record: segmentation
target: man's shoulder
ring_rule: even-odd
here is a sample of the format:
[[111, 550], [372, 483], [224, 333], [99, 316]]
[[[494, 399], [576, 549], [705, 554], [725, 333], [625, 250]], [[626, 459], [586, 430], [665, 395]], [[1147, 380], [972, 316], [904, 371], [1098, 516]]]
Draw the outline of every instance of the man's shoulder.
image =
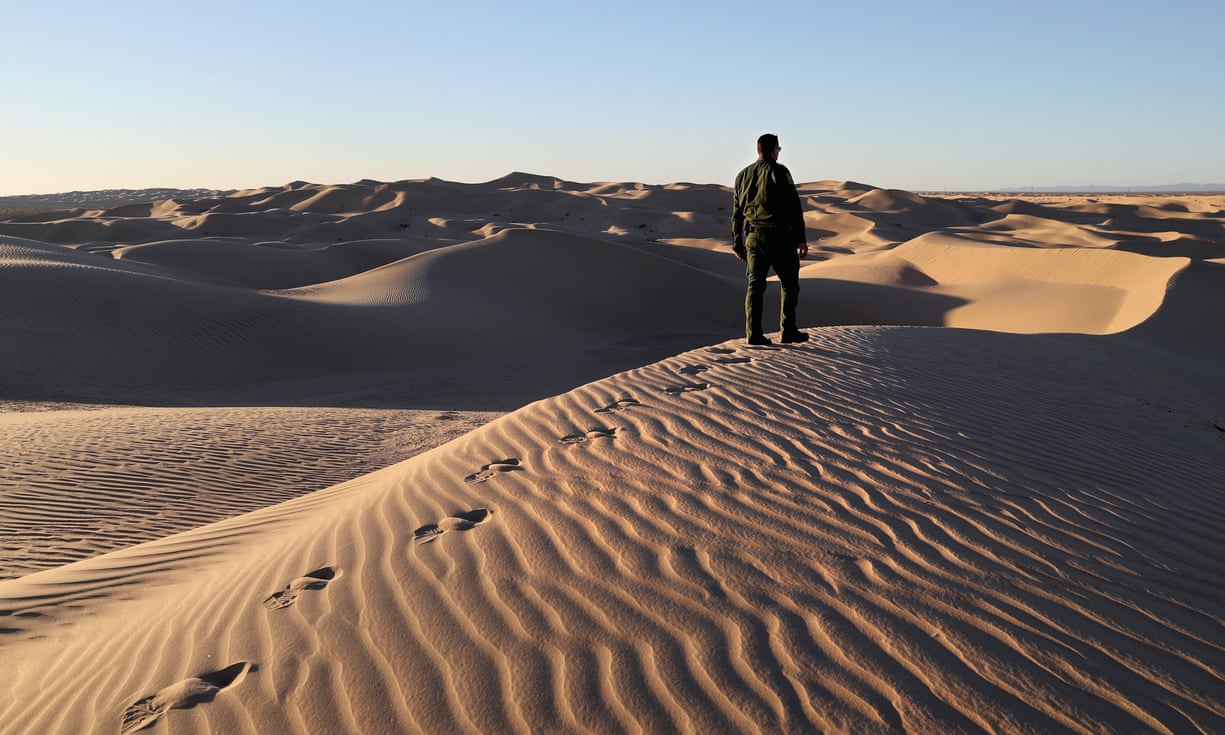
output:
[[777, 161], [766, 161], [765, 163], [773, 170], [777, 172], [785, 173], [790, 175], [789, 169], [783, 164]]
[[794, 186], [794, 180], [790, 171], [786, 166], [776, 161], [771, 161], [769, 163], [774, 174], [778, 177]]
[[753, 174], [752, 173], [760, 162], [754, 162], [741, 169], [734, 179], [734, 189], [739, 190], [746, 181], [752, 178]]
[[764, 167], [768, 168], [771, 163], [768, 159], [757, 159], [743, 168], [737, 175], [737, 180], [740, 180], [759, 171]]

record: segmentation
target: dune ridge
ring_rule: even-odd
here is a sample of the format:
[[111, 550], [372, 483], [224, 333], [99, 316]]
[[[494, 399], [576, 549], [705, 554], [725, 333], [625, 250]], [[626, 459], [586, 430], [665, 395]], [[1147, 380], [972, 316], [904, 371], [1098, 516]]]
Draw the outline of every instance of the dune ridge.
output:
[[[1213, 731], [1225, 723], [1219, 698], [1222, 609], [1220, 567], [1212, 560], [1224, 526], [1213, 491], [1222, 439], [1203, 414], [1224, 407], [1188, 401], [1182, 387], [1133, 380], [1147, 368], [1122, 339], [1087, 348], [1084, 336], [1019, 336], [944, 329], [824, 329], [804, 348], [751, 350], [732, 342], [686, 353], [530, 405], [421, 456], [334, 488], [204, 528], [0, 584], [10, 629], [2, 641], [19, 681], [66, 693], [53, 710], [38, 710], [8, 692], [0, 705], [12, 732], [115, 731], [128, 707], [179, 681], [243, 661], [251, 673], [207, 702], [161, 715], [176, 729], [255, 732], [584, 731], [780, 732], [1067, 731]], [[55, 662], [121, 656], [153, 665], [75, 669]], [[294, 591], [292, 603], [273, 609], [261, 603], [277, 591]], [[1147, 455], [1120, 455], [1112, 446], [1149, 445]], [[443, 529], [424, 544], [413, 533], [431, 525]], [[73, 635], [57, 640], [47, 632], [66, 626]], [[142, 611], [160, 610], [154, 626]]]
[[[301, 182], [207, 198], [44, 213], [0, 222], [0, 330], [7, 344], [0, 358], [0, 398], [116, 403], [264, 401], [294, 402], [371, 387], [417, 404], [440, 392], [453, 394], [474, 381], [454, 369], [484, 342], [523, 388], [502, 410], [622, 369], [714, 341], [738, 329], [742, 266], [725, 251], [731, 205], [726, 187], [694, 184], [579, 183], [518, 172], [482, 185], [436, 180], [319, 185]], [[1220, 196], [1058, 198], [931, 197], [850, 182], [801, 184], [813, 256], [802, 272], [813, 296], [803, 301], [805, 324], [906, 324], [977, 327], [1025, 332], [1115, 333], [1139, 324], [1156, 309], [1176, 258], [1221, 263], [1225, 213]], [[537, 366], [571, 361], [569, 385], [557, 371], [535, 378]], [[521, 307], [529, 312], [513, 326], [509, 315]], [[488, 408], [488, 392], [468, 408]], [[540, 358], [515, 360], [524, 351]]]

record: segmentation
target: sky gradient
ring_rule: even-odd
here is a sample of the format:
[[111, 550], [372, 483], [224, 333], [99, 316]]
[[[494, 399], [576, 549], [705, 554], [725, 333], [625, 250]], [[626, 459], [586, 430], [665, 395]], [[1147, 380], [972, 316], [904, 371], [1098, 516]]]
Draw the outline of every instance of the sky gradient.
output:
[[755, 155], [752, 144], [762, 131], [780, 135], [785, 162], [798, 180], [849, 180], [909, 190], [974, 190], [1016, 186], [1211, 183], [1225, 181], [1225, 43], [1225, 2], [1184, 0], [1132, 4], [1079, 0], [881, 2], [656, 0], [528, 0], [368, 1], [271, 0], [210, 3], [46, 0], [6, 7], [1, 28], [6, 59], [0, 70], [0, 195], [150, 186], [246, 188], [305, 180], [322, 183], [431, 177], [478, 183], [517, 170], [581, 181], [728, 183]]

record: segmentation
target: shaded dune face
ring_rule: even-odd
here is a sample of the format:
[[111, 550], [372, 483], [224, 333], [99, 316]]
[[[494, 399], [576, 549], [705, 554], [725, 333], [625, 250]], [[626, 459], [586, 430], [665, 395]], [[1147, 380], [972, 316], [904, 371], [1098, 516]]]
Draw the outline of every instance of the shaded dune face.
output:
[[[217, 196], [37, 215], [0, 222], [0, 372], [0, 396], [11, 399], [143, 402], [229, 400], [302, 399], [381, 377], [411, 394], [415, 385], [432, 384], [430, 394], [455, 396], [471, 383], [455, 377], [475, 359], [498, 362], [517, 377], [521, 400], [541, 397], [608, 373], [739, 333], [743, 266], [727, 253], [731, 202], [727, 187], [692, 184], [579, 183], [518, 173], [482, 185], [435, 180], [321, 185], [302, 182]], [[1192, 263], [1220, 265], [1225, 229], [1221, 197], [1043, 198], [932, 197], [845, 181], [801, 184], [812, 254], [802, 270], [801, 320], [805, 325], [882, 324], [953, 326], [1017, 332], [1114, 333], [1134, 328], [1159, 311], [1176, 274]]]

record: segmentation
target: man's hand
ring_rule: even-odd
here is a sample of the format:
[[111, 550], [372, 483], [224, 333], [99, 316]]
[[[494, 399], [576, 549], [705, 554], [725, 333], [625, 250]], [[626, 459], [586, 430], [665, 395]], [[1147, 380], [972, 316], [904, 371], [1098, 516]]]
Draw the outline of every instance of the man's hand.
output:
[[737, 258], [745, 261], [747, 253], [745, 246], [742, 242], [735, 242], [733, 245], [733, 251]]
[[808, 252], [808, 244], [805, 242], [800, 242], [797, 246], [798, 254], [801, 259], [807, 256]]

